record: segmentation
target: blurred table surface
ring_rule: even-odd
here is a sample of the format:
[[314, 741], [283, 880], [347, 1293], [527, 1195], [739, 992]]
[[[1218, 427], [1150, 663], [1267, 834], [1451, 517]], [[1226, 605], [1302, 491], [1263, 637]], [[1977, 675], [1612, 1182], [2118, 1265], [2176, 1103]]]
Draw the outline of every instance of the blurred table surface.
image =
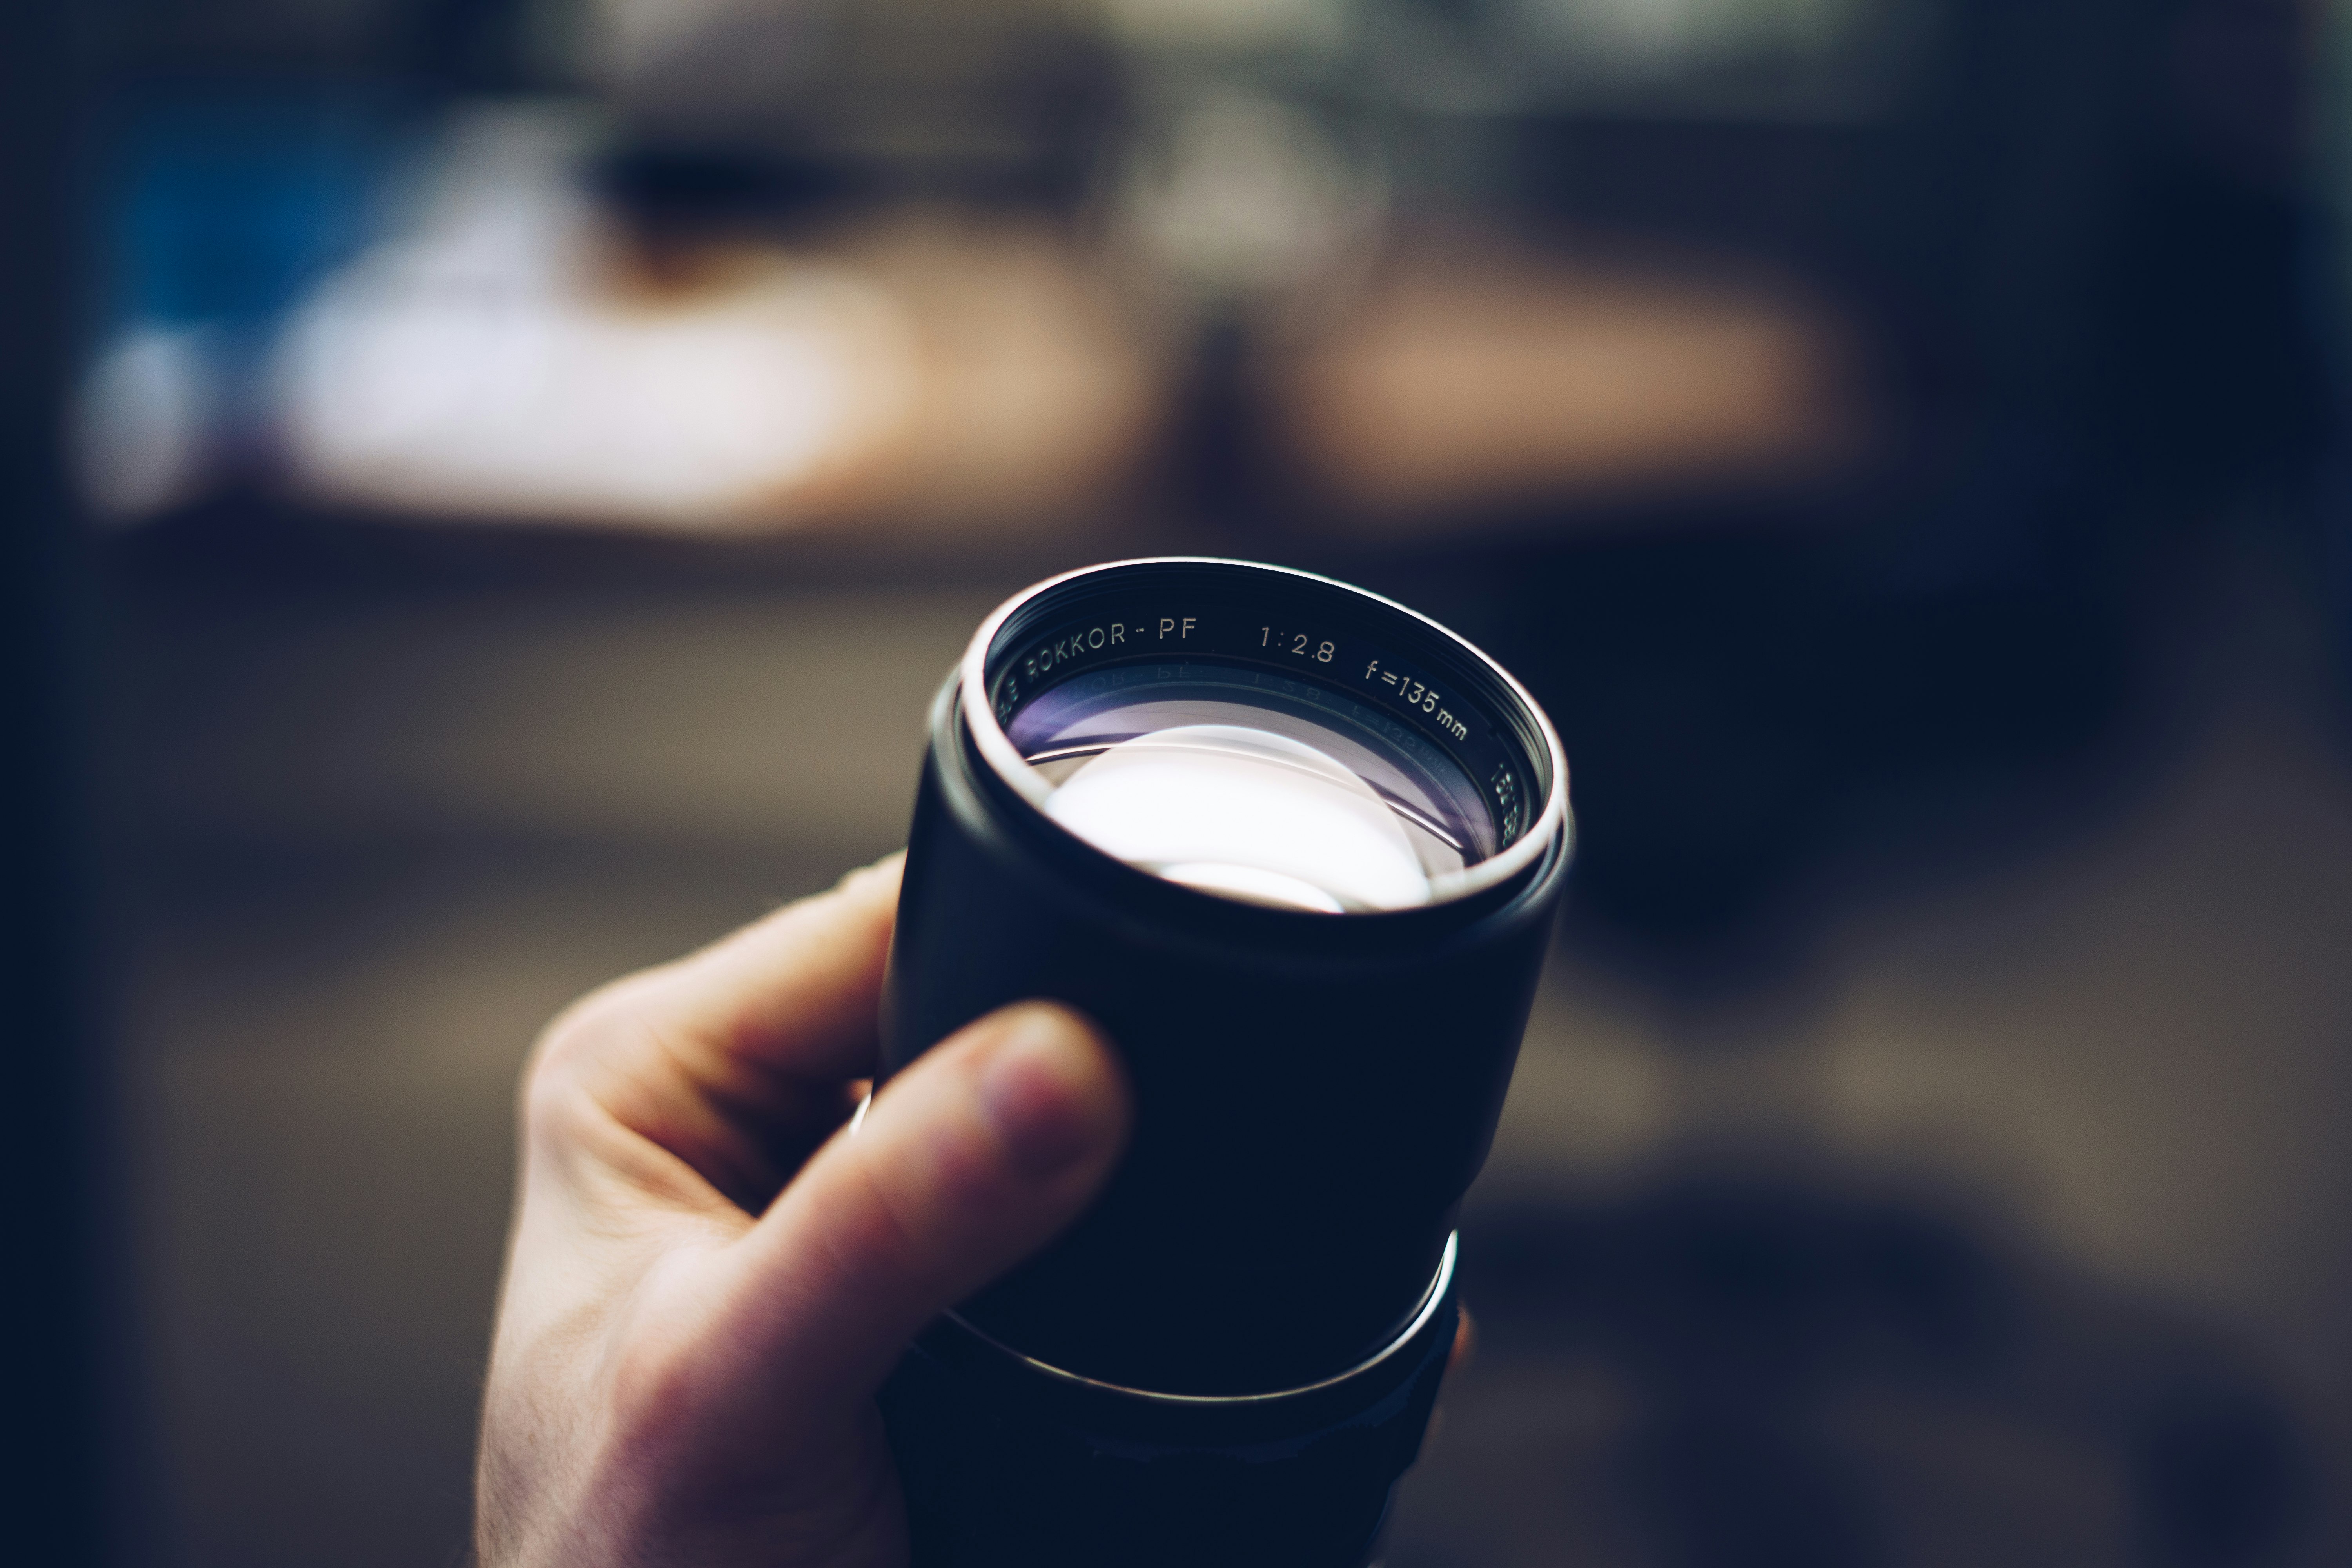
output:
[[[2257, 549], [2235, 553], [2172, 672], [2177, 721], [2112, 806], [2032, 851], [1916, 878], [1862, 841], [1817, 876], [1826, 935], [1805, 971], [1702, 1002], [1649, 985], [1571, 944], [1552, 963], [1491, 1164], [1469, 1210], [1468, 1282], [1500, 1304], [1398, 1517], [1390, 1564], [2273, 1562], [2344, 1549], [2334, 1498], [2352, 1448], [2352, 1232], [2342, 1221], [2352, 1189], [2352, 779], [2309, 628]], [[997, 568], [931, 579], [530, 584], [335, 596], [233, 575], [115, 585], [110, 743], [123, 809], [122, 1007], [153, 1565], [454, 1563], [467, 1535], [472, 1429], [510, 1188], [513, 1079], [538, 1025], [582, 988], [705, 940], [892, 847], [904, 831], [929, 695], [984, 611], [1025, 579]], [[1554, 1313], [1523, 1266], [1528, 1247], [1645, 1224], [1687, 1174], [1789, 1212], [1927, 1214], [2011, 1289], [2038, 1352], [1946, 1384], [1889, 1373], [1843, 1384], [1791, 1417], [1808, 1453], [1863, 1454], [1829, 1470], [1766, 1442], [1743, 1497], [1787, 1468], [1869, 1492], [1868, 1526], [1719, 1543], [1645, 1525], [1641, 1476], [1707, 1462], [1620, 1354]], [[2321, 1505], [2293, 1552], [2252, 1527], [2200, 1557], [2132, 1511], [2127, 1405], [2173, 1367], [2221, 1367], [2288, 1414], [2284, 1511]]]

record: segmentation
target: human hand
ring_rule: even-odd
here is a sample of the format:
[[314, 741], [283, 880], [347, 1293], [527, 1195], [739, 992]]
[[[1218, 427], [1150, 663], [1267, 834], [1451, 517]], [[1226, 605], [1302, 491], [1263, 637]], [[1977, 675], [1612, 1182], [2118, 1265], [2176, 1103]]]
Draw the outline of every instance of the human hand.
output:
[[891, 1080], [852, 1138], [841, 1130], [877, 1062], [876, 1005], [899, 882], [896, 857], [683, 960], [618, 981], [574, 1005], [546, 1030], [522, 1084], [520, 1186], [486, 1396], [478, 1478], [477, 1548], [485, 1568], [760, 1564], [761, 1568], [889, 1568], [908, 1555], [897, 1479], [873, 1398], [908, 1340], [930, 1319], [1032, 1252], [1078, 1215], [1115, 1164], [1129, 1121], [1127, 1089], [1113, 1056], [1086, 1023], [1060, 1008], [1024, 1004], [973, 1023]]

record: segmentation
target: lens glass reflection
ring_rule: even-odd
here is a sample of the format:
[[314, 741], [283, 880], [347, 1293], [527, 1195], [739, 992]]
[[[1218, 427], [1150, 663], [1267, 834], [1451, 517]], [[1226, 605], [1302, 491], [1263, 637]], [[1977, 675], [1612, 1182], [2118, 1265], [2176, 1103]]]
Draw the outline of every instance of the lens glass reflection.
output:
[[1376, 713], [1339, 695], [1290, 683], [1281, 691], [1199, 664], [1174, 679], [1060, 687], [1036, 696], [1006, 723], [1008, 737], [1055, 788], [1045, 810], [1066, 828], [1141, 870], [1241, 900], [1328, 912], [1406, 909], [1430, 901], [1433, 879], [1459, 871], [1495, 852], [1495, 827], [1481, 794], [1460, 764], [1431, 744], [1401, 742]]

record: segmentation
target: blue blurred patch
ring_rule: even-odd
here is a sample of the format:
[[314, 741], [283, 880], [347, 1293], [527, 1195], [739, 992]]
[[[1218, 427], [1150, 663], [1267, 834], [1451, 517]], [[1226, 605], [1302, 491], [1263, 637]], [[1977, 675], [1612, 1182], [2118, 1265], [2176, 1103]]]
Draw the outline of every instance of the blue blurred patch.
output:
[[125, 115], [106, 168], [99, 207], [108, 275], [102, 321], [115, 327], [133, 323], [261, 328], [289, 307], [320, 275], [356, 252], [373, 233], [389, 173], [410, 139], [394, 107], [348, 95], [258, 94], [152, 100]]

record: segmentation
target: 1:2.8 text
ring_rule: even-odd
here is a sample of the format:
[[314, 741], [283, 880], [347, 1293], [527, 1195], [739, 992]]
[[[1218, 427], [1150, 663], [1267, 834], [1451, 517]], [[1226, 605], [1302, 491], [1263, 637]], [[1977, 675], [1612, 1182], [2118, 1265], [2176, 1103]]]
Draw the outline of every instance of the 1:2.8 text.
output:
[[1332, 662], [1336, 652], [1335, 643], [1328, 640], [1311, 644], [1307, 634], [1276, 633], [1269, 626], [1262, 626], [1261, 647], [1280, 648], [1294, 655], [1324, 663]]

